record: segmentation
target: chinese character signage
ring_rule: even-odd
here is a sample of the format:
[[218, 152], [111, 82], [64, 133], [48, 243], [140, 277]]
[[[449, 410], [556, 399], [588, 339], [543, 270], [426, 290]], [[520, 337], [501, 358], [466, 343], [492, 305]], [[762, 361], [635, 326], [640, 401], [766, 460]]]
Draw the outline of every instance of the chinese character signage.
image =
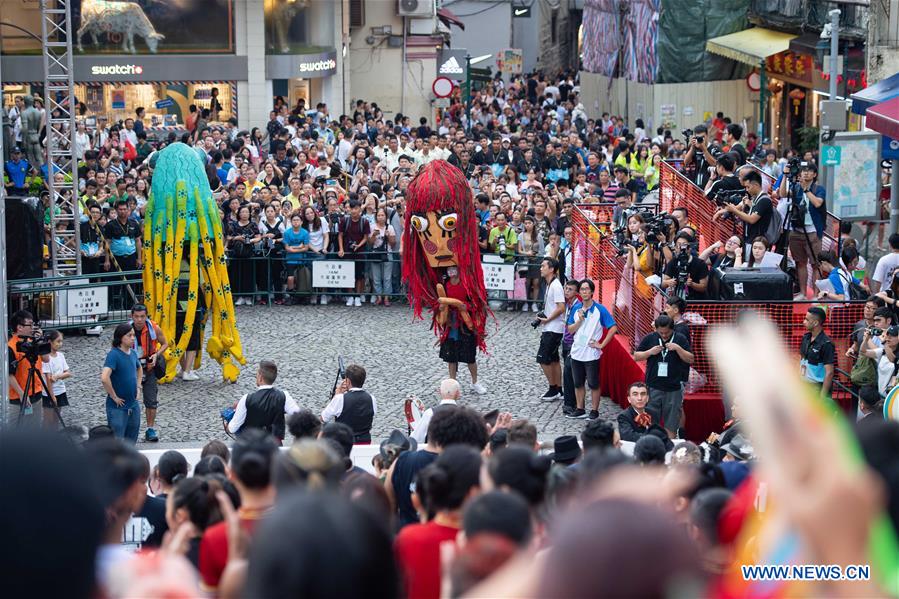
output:
[[324, 288], [353, 288], [355, 284], [355, 263], [351, 261], [324, 261], [312, 261], [312, 286]]
[[771, 77], [787, 79], [793, 82], [807, 83], [809, 87], [812, 85], [813, 61], [811, 56], [806, 54], [800, 54], [789, 51], [784, 51], [768, 57], [765, 64], [766, 74]]
[[485, 286], [487, 290], [493, 290], [514, 291], [514, 265], [501, 263], [486, 263], [482, 263]]
[[[105, 315], [108, 311], [108, 287], [103, 286], [91, 288], [70, 290], [65, 292], [66, 296], [67, 314], [70, 317]], [[72, 284], [88, 284], [88, 280], [72, 280]]]

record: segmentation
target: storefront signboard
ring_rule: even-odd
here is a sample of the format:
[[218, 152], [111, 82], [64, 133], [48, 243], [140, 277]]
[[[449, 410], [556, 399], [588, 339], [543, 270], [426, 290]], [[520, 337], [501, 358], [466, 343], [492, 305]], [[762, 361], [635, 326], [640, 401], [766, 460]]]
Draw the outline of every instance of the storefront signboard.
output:
[[327, 51], [308, 54], [294, 54], [272, 55], [266, 56], [266, 76], [271, 79], [320, 78], [329, 77], [337, 73], [337, 49], [328, 49]]
[[[247, 81], [247, 56], [225, 55], [191, 55], [175, 59], [171, 56], [153, 55], [142, 56], [124, 55], [83, 56], [77, 54], [74, 58], [74, 76], [76, 83], [93, 82], [134, 83], [162, 81]], [[43, 80], [42, 56], [18, 56], [2, 55], [2, 82], [29, 82]]]

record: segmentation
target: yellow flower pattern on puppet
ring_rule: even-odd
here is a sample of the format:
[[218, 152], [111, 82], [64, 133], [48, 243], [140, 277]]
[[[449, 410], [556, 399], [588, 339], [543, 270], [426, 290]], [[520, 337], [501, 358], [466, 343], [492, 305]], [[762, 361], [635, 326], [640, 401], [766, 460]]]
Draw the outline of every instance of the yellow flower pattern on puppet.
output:
[[[202, 160], [196, 151], [183, 143], [174, 143], [151, 157], [153, 176], [144, 225], [144, 274], [145, 303], [150, 311], [150, 318], [160, 326], [171, 344], [167, 352], [166, 373], [161, 382], [169, 382], [174, 378], [179, 360], [184, 354], [196, 327], [200, 328], [201, 339], [206, 323], [210, 321], [212, 330], [206, 345], [207, 354], [222, 366], [225, 381], [235, 382], [239, 374], [239, 366], [245, 363], [236, 321], [227, 270], [221, 223]], [[188, 282], [182, 327], [177, 329], [178, 295], [179, 281], [186, 275]], [[200, 356], [198, 352], [194, 367], [199, 367]], [[205, 310], [197, 311], [198, 304]]]

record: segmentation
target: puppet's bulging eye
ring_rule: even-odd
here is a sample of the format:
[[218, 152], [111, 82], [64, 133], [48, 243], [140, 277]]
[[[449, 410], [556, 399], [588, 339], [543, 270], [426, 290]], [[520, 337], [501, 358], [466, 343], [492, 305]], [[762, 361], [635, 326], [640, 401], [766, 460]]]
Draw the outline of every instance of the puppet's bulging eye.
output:
[[413, 229], [420, 233], [424, 233], [428, 228], [428, 220], [420, 216], [412, 215], [410, 221], [411, 225]]
[[457, 213], [450, 213], [452, 214], [447, 214], [439, 218], [438, 224], [443, 230], [447, 231], [451, 231], [455, 230], [457, 223]]

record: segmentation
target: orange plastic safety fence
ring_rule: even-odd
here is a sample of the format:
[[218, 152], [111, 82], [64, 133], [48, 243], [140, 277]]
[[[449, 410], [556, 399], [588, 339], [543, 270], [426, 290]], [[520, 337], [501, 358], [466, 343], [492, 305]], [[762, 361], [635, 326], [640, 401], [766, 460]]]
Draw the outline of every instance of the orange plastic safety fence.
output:
[[[578, 279], [591, 278], [597, 286], [597, 297], [613, 314], [619, 331], [628, 341], [629, 349], [633, 350], [645, 334], [652, 332], [654, 319], [661, 313], [667, 296], [655, 287], [649, 286], [641, 273], [626, 267], [626, 257], [617, 255], [617, 249], [592, 219], [592, 214], [578, 206], [572, 211], [571, 222], [573, 230], [572, 242], [574, 247], [573, 276]], [[689, 302], [685, 318], [690, 323], [691, 341], [695, 357], [690, 389], [694, 392], [720, 392], [714, 367], [715, 360], [727, 358], [708, 355], [705, 346], [705, 336], [708, 330], [716, 325], [733, 323], [740, 312], [751, 310], [762, 314], [775, 323], [791, 352], [798, 356], [799, 347], [804, 330], [803, 319], [809, 307], [817, 304], [801, 302], [732, 303], [726, 302]], [[848, 372], [851, 368], [851, 363], [845, 354], [853, 326], [862, 318], [863, 303], [827, 303], [828, 318], [825, 329], [837, 348], [838, 368]]]

